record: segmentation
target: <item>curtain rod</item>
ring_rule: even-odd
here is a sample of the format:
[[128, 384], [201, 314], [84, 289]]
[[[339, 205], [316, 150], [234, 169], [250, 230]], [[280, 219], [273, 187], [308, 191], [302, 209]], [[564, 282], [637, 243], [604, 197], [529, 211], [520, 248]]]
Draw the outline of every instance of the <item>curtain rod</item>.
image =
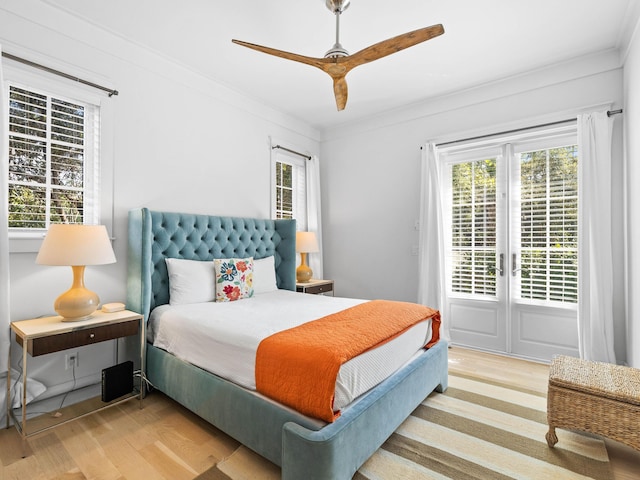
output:
[[306, 160], [311, 160], [312, 157], [308, 155], [295, 151], [285, 147], [278, 145], [274, 145], [276, 146], [272, 146], [272, 149], [281, 149], [288, 152], [302, 157], [308, 159]]
[[84, 80], [66, 73], [60, 71], [31, 61], [2, 51], [2, 57], [4, 57], [44, 71], [63, 77], [94, 88], [105, 91], [107, 92], [109, 97], [120, 94], [117, 90], [102, 86], [86, 80]]
[[[509, 130], [500, 132], [483, 135], [436, 144], [436, 147], [451, 145], [464, 142], [483, 139], [501, 135], [510, 134], [537, 128], [553, 126], [571, 122], [576, 120], [576, 118], [546, 123], [522, 128]], [[607, 111], [607, 116], [610, 117], [614, 115], [623, 113], [622, 108], [617, 110], [611, 110]]]

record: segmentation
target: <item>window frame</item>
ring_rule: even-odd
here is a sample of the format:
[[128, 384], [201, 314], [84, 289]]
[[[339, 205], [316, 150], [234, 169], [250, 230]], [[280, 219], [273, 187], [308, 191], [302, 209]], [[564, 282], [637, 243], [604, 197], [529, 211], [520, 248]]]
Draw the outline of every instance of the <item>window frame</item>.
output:
[[[439, 158], [443, 174], [441, 180], [442, 196], [444, 212], [445, 270], [446, 296], [450, 298], [463, 299], [481, 299], [487, 301], [491, 299], [481, 294], [454, 292], [452, 282], [452, 264], [451, 251], [452, 241], [451, 204], [448, 197], [451, 193], [450, 182], [451, 184], [450, 168], [454, 165], [489, 158], [507, 162], [511, 159], [518, 158], [521, 153], [534, 150], [559, 148], [560, 146], [577, 145], [577, 127], [576, 123], [569, 123], [551, 128], [531, 129], [514, 134], [493, 136], [483, 141], [462, 143], [440, 149]], [[499, 255], [502, 251], [511, 252], [515, 250], [514, 242], [520, 238], [515, 230], [519, 230], [519, 223], [512, 218], [505, 222], [505, 215], [510, 215], [514, 208], [520, 209], [519, 198], [513, 197], [520, 194], [518, 189], [513, 188], [513, 167], [508, 165], [500, 169], [497, 179], [499, 185], [497, 193], [499, 197], [496, 216], [502, 219], [498, 224], [497, 237], [507, 244], [496, 245], [496, 269], [499, 262]], [[577, 303], [564, 301], [521, 298], [518, 294], [517, 302], [534, 306], [538, 305], [575, 311]], [[508, 290], [510, 295], [520, 289], [520, 277], [514, 282], [509, 282], [509, 286], [499, 281], [494, 299], [502, 298], [504, 287]], [[504, 259], [505, 275], [511, 276], [512, 260], [507, 254]], [[505, 232], [501, 229], [509, 225], [509, 231]], [[511, 210], [507, 210], [507, 202], [510, 206]], [[522, 259], [518, 258], [518, 267]], [[508, 195], [509, 201], [505, 202]]]
[[[0, 87], [4, 89], [7, 120], [9, 115], [9, 85], [63, 100], [82, 104], [91, 110], [91, 119], [86, 120], [85, 128], [90, 128], [90, 141], [85, 145], [84, 186], [85, 193], [83, 218], [84, 224], [104, 224], [113, 235], [113, 122], [114, 109], [113, 102], [108, 102], [91, 87], [63, 79], [52, 74], [33, 69], [13, 61], [3, 61], [4, 84]], [[48, 229], [10, 228], [8, 232], [10, 252], [37, 252]], [[9, 131], [7, 122], [7, 131], [3, 132], [3, 148], [8, 148]], [[86, 196], [88, 187], [92, 191]]]
[[[488, 241], [478, 243], [476, 236], [476, 207], [480, 204], [493, 204], [495, 208], [498, 203], [498, 176], [493, 176], [493, 196], [488, 198], [485, 194], [481, 199], [475, 193], [477, 184], [474, 177], [470, 184], [469, 200], [467, 204], [454, 202], [451, 200], [457, 196], [451, 187], [455, 168], [464, 165], [470, 165], [474, 174], [476, 167], [492, 160], [496, 165], [503, 155], [486, 155], [471, 159], [459, 160], [448, 163], [445, 173], [448, 197], [445, 203], [448, 213], [448, 226], [447, 237], [449, 249], [447, 259], [447, 268], [450, 273], [447, 278], [447, 292], [451, 295], [463, 298], [467, 297], [472, 298], [478, 295], [497, 298], [499, 285], [495, 273], [495, 267], [492, 274], [486, 267], [484, 273], [479, 273], [478, 265], [483, 257], [487, 257], [487, 252], [493, 252], [493, 256], [497, 256], [499, 232], [495, 229], [499, 225], [495, 216], [493, 236], [488, 237]], [[455, 227], [470, 229], [469, 245], [465, 246], [456, 243], [456, 237], [453, 232]], [[459, 264], [459, 258], [466, 253], [470, 254], [471, 269], [457, 269], [454, 265]], [[467, 222], [458, 221], [461, 215], [456, 214], [456, 207], [462, 212], [466, 206], [471, 220]], [[466, 274], [471, 276], [470, 291], [455, 290], [464, 288], [464, 282], [462, 278]], [[490, 229], [482, 230], [484, 239]], [[496, 265], [495, 257], [489, 264]]]
[[271, 147], [271, 218], [275, 219], [287, 217], [278, 217], [277, 204], [277, 163], [285, 163], [293, 166], [292, 175], [293, 182], [292, 189], [292, 218], [296, 220], [296, 227], [298, 231], [306, 231], [308, 223], [307, 200], [307, 159], [283, 149]]
[[[513, 203], [518, 203], [519, 218], [512, 221], [512, 237], [519, 245], [519, 265], [521, 272], [514, 285], [518, 301], [524, 304], [534, 305], [539, 304], [558, 306], [562, 308], [577, 308], [578, 300], [578, 267], [577, 262], [579, 245], [578, 240], [578, 207], [579, 199], [578, 194], [580, 153], [577, 142], [577, 132], [563, 137], [554, 137], [553, 141], [530, 143], [523, 142], [514, 148], [514, 157], [521, 169], [521, 155], [525, 154], [545, 152], [546, 156], [545, 161], [549, 166], [551, 151], [571, 148], [577, 163], [575, 177], [575, 189], [573, 194], [567, 193], [561, 196], [552, 194], [555, 186], [548, 175], [545, 178], [544, 195], [531, 198], [531, 203], [543, 201], [545, 205], [546, 246], [535, 247], [531, 245], [524, 246], [523, 237], [525, 230], [531, 232], [530, 225], [542, 219], [541, 215], [531, 219], [531, 224], [521, 225], [525, 210], [520, 203], [524, 201], [521, 192], [522, 182], [518, 183], [517, 189], [512, 192]], [[575, 233], [568, 237], [575, 237], [575, 243], [566, 238], [557, 249], [552, 248], [553, 228], [552, 217], [565, 219], [565, 203], [570, 203], [569, 211], [575, 198]], [[533, 251], [543, 251], [546, 265], [544, 272], [546, 277], [544, 298], [537, 297], [542, 293], [535, 286], [535, 276], [527, 277], [524, 281], [524, 274], [526, 270], [528, 275], [535, 271], [535, 264], [525, 263], [525, 252]], [[557, 299], [554, 277], [554, 271], [558, 272], [558, 268], [553, 266], [553, 259], [558, 257], [573, 254], [575, 259], [575, 279], [570, 282], [572, 267], [562, 268], [563, 274], [562, 299]], [[560, 199], [564, 207], [557, 209], [552, 206]], [[521, 175], [520, 168], [511, 175]], [[571, 227], [567, 226], [562, 229], [571, 232]], [[575, 297], [575, 301], [568, 300], [571, 296]], [[528, 296], [524, 293], [528, 288]], [[572, 296], [569, 292], [575, 292]]]

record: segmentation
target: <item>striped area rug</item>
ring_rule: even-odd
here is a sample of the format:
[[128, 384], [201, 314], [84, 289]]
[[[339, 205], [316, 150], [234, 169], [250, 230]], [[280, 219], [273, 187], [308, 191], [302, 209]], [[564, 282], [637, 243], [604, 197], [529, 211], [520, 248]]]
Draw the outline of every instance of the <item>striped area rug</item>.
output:
[[[546, 397], [538, 393], [458, 375], [449, 374], [449, 389], [444, 394], [432, 393], [361, 468], [354, 476], [354, 480], [428, 479], [483, 480], [515, 479], [519, 480], [580, 479], [606, 480], [611, 478], [609, 461], [604, 442], [600, 439], [560, 429], [556, 430], [559, 441], [554, 449], [548, 448], [544, 436], [547, 430], [546, 417]], [[279, 468], [241, 446], [229, 457], [198, 477], [199, 480], [275, 480], [280, 478]]]

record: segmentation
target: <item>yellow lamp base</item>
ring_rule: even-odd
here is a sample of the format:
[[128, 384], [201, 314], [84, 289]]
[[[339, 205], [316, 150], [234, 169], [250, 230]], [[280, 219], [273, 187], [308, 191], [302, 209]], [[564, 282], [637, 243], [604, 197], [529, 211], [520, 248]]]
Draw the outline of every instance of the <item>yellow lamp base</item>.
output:
[[54, 303], [54, 308], [58, 315], [62, 316], [64, 322], [77, 321], [86, 319], [97, 310], [99, 303], [99, 298], [97, 294], [85, 288], [72, 288], [59, 296]]
[[62, 316], [64, 322], [70, 322], [83, 320], [89, 318], [91, 314], [96, 311], [100, 302], [98, 295], [94, 292], [85, 288], [83, 277], [85, 266], [72, 266], [74, 277], [73, 284], [71, 288], [59, 296], [55, 301], [54, 308], [58, 315]]
[[296, 279], [298, 283], [306, 283], [310, 281], [313, 273], [311, 268], [306, 264], [306, 253], [301, 253], [301, 263], [296, 270]]

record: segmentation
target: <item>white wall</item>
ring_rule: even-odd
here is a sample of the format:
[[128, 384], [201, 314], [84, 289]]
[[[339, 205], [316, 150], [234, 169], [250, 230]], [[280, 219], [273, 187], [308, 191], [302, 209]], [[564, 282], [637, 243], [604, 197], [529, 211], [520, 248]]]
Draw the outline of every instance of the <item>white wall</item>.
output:
[[[268, 218], [270, 214], [270, 137], [297, 150], [313, 154], [319, 153], [319, 133], [297, 119], [289, 118], [147, 51], [52, 8], [43, 2], [12, 2], [12, 13], [0, 8], [0, 43], [6, 51], [118, 90], [120, 94], [109, 99], [104, 93], [103, 173], [108, 180], [113, 175], [113, 195], [110, 185], [103, 192], [105, 220], [110, 226], [111, 204], [114, 214], [112, 233], [115, 237], [114, 248], [118, 262], [113, 265], [86, 268], [86, 286], [99, 294], [103, 302], [124, 301], [126, 289], [126, 252], [127, 214], [130, 209], [141, 206], [177, 211]], [[71, 268], [35, 265], [35, 252], [11, 253], [11, 320], [17, 320], [52, 313], [53, 299], [71, 285]], [[69, 372], [59, 371], [62, 360], [59, 353], [34, 359], [32, 372], [36, 378], [51, 386], [67, 380]], [[99, 364], [105, 352], [94, 352], [99, 347], [92, 347], [94, 351], [81, 354], [79, 376], [94, 376], [105, 364]], [[112, 352], [112, 345], [101, 348]]]
[[[616, 51], [605, 53], [403, 109], [355, 125], [341, 126], [322, 135], [297, 119], [288, 118], [158, 56], [52, 8], [43, 2], [12, 2], [10, 13], [0, 7], [0, 42], [5, 50], [118, 89], [119, 96], [105, 100], [107, 133], [112, 145], [106, 145], [105, 169], [113, 168], [115, 197], [105, 193], [107, 205], [113, 200], [116, 265], [87, 268], [86, 281], [106, 301], [124, 300], [126, 277], [126, 215], [129, 208], [140, 207], [245, 216], [269, 216], [269, 186], [268, 137], [320, 156], [322, 165], [325, 277], [335, 279], [337, 295], [365, 298], [387, 298], [412, 301], [417, 299], [417, 257], [411, 253], [419, 238], [413, 224], [418, 217], [420, 146], [428, 140], [442, 141], [566, 118], [584, 108], [606, 103], [622, 107], [622, 76]], [[15, 320], [50, 313], [54, 297], [70, 284], [72, 274], [63, 267], [35, 266], [35, 253], [11, 254], [11, 317]], [[637, 318], [640, 283], [632, 272], [639, 271], [640, 257], [629, 247], [629, 334], [627, 339], [624, 322], [623, 274], [616, 276], [619, 309], [616, 313], [616, 353], [637, 366], [640, 362], [640, 329]], [[633, 133], [640, 124], [640, 91], [632, 86], [640, 83], [640, 46], [637, 40], [630, 51], [624, 73], [626, 101], [624, 119], [627, 129], [627, 158], [639, 158], [640, 140]], [[628, 162], [629, 246], [639, 243], [640, 227], [633, 217], [640, 195], [632, 180], [640, 178], [640, 165]], [[621, 119], [616, 119], [615, 178], [619, 179], [613, 215], [616, 231], [622, 232]], [[36, 364], [35, 375], [51, 384], [65, 381], [56, 359], [45, 357]], [[616, 272], [624, 272], [622, 234], [616, 234]]]
[[640, 179], [640, 117], [640, 35], [636, 34], [626, 54], [624, 71], [625, 121], [625, 143], [627, 203], [626, 208], [627, 234], [626, 257], [627, 277], [627, 356], [628, 364], [640, 369], [640, 253], [638, 249], [640, 242], [640, 222], [638, 216], [638, 207], [640, 203], [640, 190], [638, 186]]
[[[420, 146], [427, 141], [445, 141], [571, 118], [581, 111], [606, 103], [617, 109], [623, 105], [622, 72], [616, 52], [606, 52], [600, 55], [578, 59], [568, 63], [394, 112], [355, 126], [338, 128], [325, 134], [321, 148], [323, 167], [323, 225], [325, 253], [325, 277], [335, 279], [338, 295], [365, 298], [385, 298], [416, 302], [418, 274], [417, 256], [412, 255], [412, 248], [418, 244], [418, 233], [413, 227], [419, 213]], [[626, 358], [624, 307], [622, 183], [622, 116], [614, 121], [614, 205], [613, 212], [616, 285], [615, 342], [618, 359]]]

